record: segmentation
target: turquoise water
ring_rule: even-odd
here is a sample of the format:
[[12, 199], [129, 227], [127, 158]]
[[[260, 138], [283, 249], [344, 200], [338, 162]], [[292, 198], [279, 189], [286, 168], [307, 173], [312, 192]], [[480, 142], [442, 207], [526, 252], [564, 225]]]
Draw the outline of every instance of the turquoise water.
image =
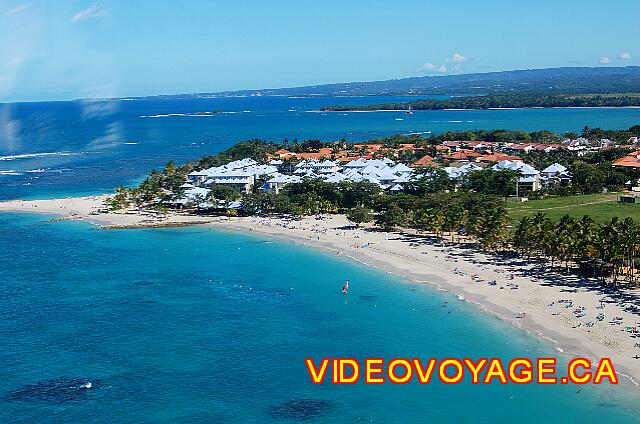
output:
[[[284, 422], [282, 404], [309, 399], [302, 411], [313, 422], [353, 423], [496, 422], [638, 422], [637, 397], [630, 399], [623, 388], [585, 386], [580, 393], [572, 386], [444, 386], [435, 381], [432, 385], [312, 386], [304, 364], [304, 357], [395, 357], [496, 356], [504, 358], [555, 355], [552, 347], [481, 313], [452, 296], [372, 270], [339, 257], [261, 238], [200, 228], [99, 231], [82, 222], [47, 222], [43, 216], [1, 213], [0, 222], [0, 363], [4, 368], [0, 380], [0, 422], [21, 423], [73, 422], [192, 423]], [[306, 112], [338, 101], [330, 98], [275, 98], [214, 99], [31, 103], [0, 106], [0, 199], [78, 195], [109, 192], [116, 185], [133, 183], [168, 160], [182, 162], [222, 150], [243, 139], [259, 137], [269, 140], [317, 138], [361, 140], [379, 136], [477, 128], [578, 131], [585, 125], [621, 129], [640, 123], [639, 109], [546, 109], [490, 111], [418, 111], [411, 115], [400, 113], [323, 114]], [[385, 101], [389, 98], [341, 98], [338, 103], [359, 104]], [[339, 289], [347, 277], [353, 285], [346, 302]], [[187, 114], [223, 109], [227, 113], [198, 118]], [[91, 391], [67, 390], [85, 381], [93, 382]], [[323, 415], [312, 415], [314, 404]]]
[[[410, 100], [417, 97], [312, 98], [265, 97], [186, 99], [83, 102], [55, 102], [0, 105], [0, 199], [56, 197], [110, 192], [115, 186], [133, 184], [150, 171], [172, 160], [181, 163], [223, 150], [241, 140], [255, 138], [278, 141], [284, 138], [335, 140], [343, 138], [354, 141], [389, 135], [427, 132], [438, 133], [449, 130], [506, 128], [532, 131], [544, 129], [558, 132], [579, 131], [585, 126], [608, 128], [627, 128], [640, 122], [640, 109], [535, 109], [443, 111], [415, 111], [411, 116], [401, 112], [365, 113], [313, 113], [307, 112], [329, 104], [362, 104]], [[187, 114], [218, 110], [227, 112], [204, 117]]]
[[[621, 388], [585, 386], [579, 394], [574, 386], [474, 386], [467, 384], [447, 387], [435, 381], [430, 385], [336, 386], [312, 386], [304, 365], [304, 357], [395, 357], [494, 356], [503, 357], [555, 355], [555, 351], [548, 345], [483, 314], [453, 296], [370, 269], [334, 255], [260, 237], [213, 230], [204, 227], [110, 231], [99, 231], [87, 223], [66, 221], [49, 223], [40, 215], [0, 213], [0, 238], [4, 247], [0, 256], [0, 361], [4, 369], [0, 381], [0, 422], [23, 423], [76, 422], [187, 423], [296, 422], [272, 417], [273, 407], [292, 400], [309, 399], [325, 401], [326, 412], [308, 422], [498, 423], [502, 422], [635, 423], [640, 413]], [[61, 377], [79, 377], [93, 382], [93, 388], [78, 398], [34, 398], [23, 391], [18, 397], [14, 392], [31, 383]], [[346, 302], [339, 288], [346, 277], [351, 279], [351, 289]]]

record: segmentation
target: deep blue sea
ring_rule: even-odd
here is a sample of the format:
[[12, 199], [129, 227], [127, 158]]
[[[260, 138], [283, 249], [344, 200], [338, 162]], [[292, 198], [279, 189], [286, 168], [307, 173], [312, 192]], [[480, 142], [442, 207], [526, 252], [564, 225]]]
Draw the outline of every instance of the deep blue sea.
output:
[[[479, 311], [454, 296], [364, 267], [347, 259], [263, 237], [213, 230], [206, 227], [102, 231], [87, 223], [69, 221], [47, 222], [48, 217], [32, 214], [0, 213], [0, 365], [0, 423], [116, 422], [131, 423], [288, 423], [286, 403], [299, 401], [298, 418], [320, 423], [537, 423], [638, 423], [638, 396], [626, 387], [598, 386], [541, 386], [531, 385], [445, 386], [434, 380], [431, 385], [336, 386], [311, 384], [303, 358], [342, 357], [531, 357], [559, 355], [552, 346]], [[604, 109], [417, 112], [409, 116], [399, 113], [320, 114], [307, 112], [336, 99], [242, 98], [229, 99], [68, 102], [0, 106], [0, 170], [0, 198], [46, 197], [105, 192], [119, 184], [130, 184], [169, 159], [181, 162], [220, 150], [239, 140], [255, 137], [277, 140], [285, 137], [359, 140], [379, 135], [464, 128], [504, 128], [578, 130], [585, 125], [620, 129], [640, 122], [637, 109], [612, 110]], [[78, 381], [92, 381], [93, 388], [79, 392], [64, 390]], [[199, 117], [185, 114], [221, 109], [230, 113]], [[349, 277], [352, 287], [346, 300], [339, 287]], [[373, 99], [340, 99], [340, 103], [367, 103]]]
[[[246, 97], [172, 100], [86, 101], [0, 105], [0, 199], [45, 197], [105, 193], [122, 184], [133, 184], [150, 171], [172, 160], [180, 163], [222, 150], [241, 140], [255, 138], [278, 141], [284, 138], [335, 140], [342, 138], [357, 141], [385, 135], [482, 128], [522, 129], [530, 131], [545, 129], [559, 132], [578, 131], [585, 126], [609, 128], [627, 128], [640, 122], [640, 109], [540, 109], [437, 111], [415, 111], [411, 116], [401, 112], [361, 113], [314, 113], [309, 111], [330, 104], [365, 104], [416, 99], [416, 97], [294, 98], [281, 97]], [[226, 112], [208, 116], [199, 116], [194, 113], [220, 111]]]

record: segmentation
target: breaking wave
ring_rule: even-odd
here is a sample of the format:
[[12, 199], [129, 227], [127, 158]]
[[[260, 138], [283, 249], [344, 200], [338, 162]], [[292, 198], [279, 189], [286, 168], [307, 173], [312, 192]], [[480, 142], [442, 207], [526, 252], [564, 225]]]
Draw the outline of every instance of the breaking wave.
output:
[[43, 153], [34, 153], [22, 154], [14, 155], [0, 156], [0, 161], [10, 161], [24, 159], [52, 156], [68, 156], [73, 155], [73, 153], [61, 152], [45, 152]]

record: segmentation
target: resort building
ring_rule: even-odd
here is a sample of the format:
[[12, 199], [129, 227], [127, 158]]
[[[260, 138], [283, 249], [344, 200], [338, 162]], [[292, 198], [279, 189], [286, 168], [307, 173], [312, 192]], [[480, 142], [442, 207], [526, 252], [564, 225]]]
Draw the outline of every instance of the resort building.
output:
[[428, 155], [424, 155], [424, 156], [413, 163], [412, 162], [411, 167], [416, 168], [425, 167], [429, 167], [434, 165], [434, 158]]
[[445, 167], [444, 170], [446, 172], [450, 179], [460, 179], [466, 175], [471, 172], [477, 171], [481, 171], [483, 168], [478, 165], [474, 163], [467, 163], [457, 167], [453, 166]]
[[613, 162], [612, 166], [620, 167], [635, 168], [640, 168], [640, 151], [635, 151]]
[[517, 182], [517, 189], [519, 193], [530, 191], [537, 191], [541, 189], [542, 183], [540, 172], [531, 166], [521, 161], [517, 161], [503, 160], [494, 165], [491, 169], [498, 170], [505, 170], [510, 169], [519, 172], [519, 176]]
[[269, 190], [277, 194], [288, 184], [293, 183], [297, 183], [302, 182], [302, 177], [294, 175], [286, 175], [278, 173], [271, 176], [271, 177], [265, 184], [261, 189]]
[[[234, 161], [221, 166], [190, 172], [182, 188], [186, 190], [185, 203], [195, 196], [200, 197], [204, 192], [196, 189], [206, 189], [218, 184], [232, 187], [241, 192], [251, 192], [259, 182], [259, 189], [278, 193], [289, 184], [300, 183], [306, 178], [316, 178], [335, 184], [347, 181], [355, 182], [366, 181], [373, 183], [392, 193], [398, 193], [408, 188], [421, 175], [428, 171], [428, 167], [440, 166], [431, 155], [419, 156], [425, 149], [412, 144], [403, 144], [396, 148], [386, 147], [380, 144], [361, 144], [340, 150], [323, 148], [311, 153], [295, 153], [281, 149], [267, 156], [268, 164], [261, 164], [249, 158]], [[517, 186], [519, 194], [539, 190], [544, 186], [569, 183], [571, 177], [565, 166], [556, 163], [540, 171], [522, 161], [521, 157], [498, 150], [527, 152], [532, 151], [549, 151], [569, 147], [564, 144], [515, 143], [502, 144], [482, 141], [445, 141], [434, 149], [439, 159], [448, 160], [449, 166], [442, 168], [451, 179], [458, 181], [470, 173], [480, 171], [488, 167], [494, 170], [512, 170], [518, 172]], [[613, 165], [640, 167], [640, 150], [618, 161]], [[400, 150], [420, 158], [409, 164], [398, 162], [382, 155], [397, 157]], [[582, 140], [574, 140], [577, 146], [584, 147]]]
[[541, 177], [545, 184], [547, 186], [555, 184], [566, 184], [570, 182], [571, 176], [566, 167], [558, 163], [554, 163], [541, 171]]

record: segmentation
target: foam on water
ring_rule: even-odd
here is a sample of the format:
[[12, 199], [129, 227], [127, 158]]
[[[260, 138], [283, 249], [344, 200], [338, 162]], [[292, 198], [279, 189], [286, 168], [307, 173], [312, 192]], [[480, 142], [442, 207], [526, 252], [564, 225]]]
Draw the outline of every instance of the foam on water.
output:
[[54, 156], [69, 156], [74, 153], [62, 152], [45, 152], [43, 153], [30, 153], [11, 155], [4, 156], [0, 156], [0, 161], [11, 161], [23, 159], [41, 158], [45, 157]]

